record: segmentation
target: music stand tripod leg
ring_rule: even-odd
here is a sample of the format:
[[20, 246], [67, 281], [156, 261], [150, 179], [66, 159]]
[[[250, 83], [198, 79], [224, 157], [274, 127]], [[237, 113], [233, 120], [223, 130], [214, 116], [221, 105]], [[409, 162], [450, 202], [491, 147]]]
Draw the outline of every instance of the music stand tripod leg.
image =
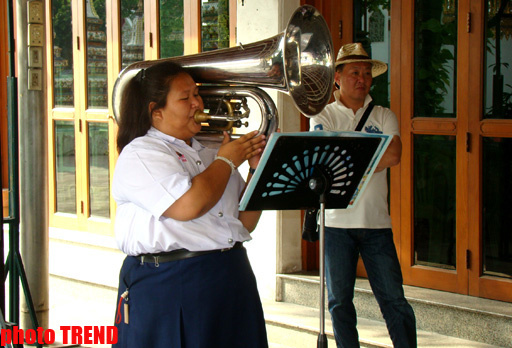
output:
[[320, 206], [320, 217], [319, 240], [319, 256], [320, 290], [320, 331], [317, 342], [317, 348], [327, 348], [328, 344], [325, 332], [325, 280], [324, 282], [325, 274], [325, 225], [324, 221], [325, 213], [325, 203], [321, 201]]
[[324, 221], [325, 215], [326, 192], [328, 192], [331, 186], [328, 174], [326, 174], [322, 168], [318, 167], [318, 170], [308, 183], [311, 190], [319, 195], [320, 211], [319, 246], [319, 264], [320, 286], [320, 301], [319, 305], [320, 319], [320, 329], [317, 344], [317, 348], [327, 348], [328, 344], [325, 332], [325, 259], [325, 225]]

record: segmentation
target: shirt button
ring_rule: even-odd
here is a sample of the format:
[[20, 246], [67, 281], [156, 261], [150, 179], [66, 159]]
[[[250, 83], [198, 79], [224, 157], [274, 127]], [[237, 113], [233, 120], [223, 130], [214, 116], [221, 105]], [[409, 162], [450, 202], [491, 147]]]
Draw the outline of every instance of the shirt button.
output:
[[221, 212], [219, 212], [218, 215], [219, 217], [223, 217], [223, 213]]
[[203, 163], [199, 160], [197, 160], [196, 163], [197, 165], [201, 165]]
[[232, 244], [233, 243], [233, 239], [229, 238], [228, 241], [229, 244]]

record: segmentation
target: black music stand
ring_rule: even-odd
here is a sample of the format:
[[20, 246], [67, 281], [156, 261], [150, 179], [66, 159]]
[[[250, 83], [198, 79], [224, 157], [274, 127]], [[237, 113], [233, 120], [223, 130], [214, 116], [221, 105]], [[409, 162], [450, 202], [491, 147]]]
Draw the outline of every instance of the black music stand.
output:
[[352, 206], [366, 185], [392, 138], [386, 135], [355, 132], [318, 132], [288, 133], [273, 133], [263, 153], [259, 164], [240, 203], [240, 210], [299, 210], [311, 208], [320, 208], [319, 234], [320, 270], [320, 331], [316, 347], [327, 348], [327, 340], [324, 326], [325, 306], [324, 225], [325, 209], [346, 209]]

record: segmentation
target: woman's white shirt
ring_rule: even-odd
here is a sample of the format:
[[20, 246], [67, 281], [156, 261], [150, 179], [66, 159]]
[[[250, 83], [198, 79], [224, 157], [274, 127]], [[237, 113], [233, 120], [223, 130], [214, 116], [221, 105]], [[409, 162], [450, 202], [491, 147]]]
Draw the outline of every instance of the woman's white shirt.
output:
[[193, 138], [190, 146], [183, 141], [151, 128], [146, 135], [135, 139], [124, 148], [118, 159], [114, 173], [112, 193], [117, 205], [115, 228], [116, 241], [120, 249], [128, 255], [165, 252], [184, 248], [191, 251], [210, 250], [232, 247], [235, 242], [250, 240], [250, 234], [238, 218], [238, 208], [239, 198], [245, 183], [238, 171], [231, 175], [224, 193], [219, 201], [211, 210], [201, 217], [188, 221], [178, 221], [161, 215], [191, 187], [191, 179], [206, 169], [214, 160], [217, 150], [205, 147]]

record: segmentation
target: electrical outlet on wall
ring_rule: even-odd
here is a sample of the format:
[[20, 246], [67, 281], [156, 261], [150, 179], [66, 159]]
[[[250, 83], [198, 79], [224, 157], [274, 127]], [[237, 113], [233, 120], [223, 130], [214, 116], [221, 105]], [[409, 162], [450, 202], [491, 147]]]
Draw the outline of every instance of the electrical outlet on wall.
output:
[[29, 68], [42, 68], [43, 52], [42, 47], [32, 46], [33, 47], [29, 47], [28, 56], [28, 64]]
[[27, 13], [28, 17], [27, 19], [28, 23], [35, 23], [42, 24], [43, 22], [43, 2], [39, 0], [32, 0], [28, 2], [28, 9]]
[[42, 90], [42, 71], [41, 69], [33, 68], [29, 68], [28, 71], [28, 89], [31, 90]]
[[44, 28], [42, 24], [29, 24], [28, 27], [28, 36], [29, 46], [43, 46], [43, 38]]

